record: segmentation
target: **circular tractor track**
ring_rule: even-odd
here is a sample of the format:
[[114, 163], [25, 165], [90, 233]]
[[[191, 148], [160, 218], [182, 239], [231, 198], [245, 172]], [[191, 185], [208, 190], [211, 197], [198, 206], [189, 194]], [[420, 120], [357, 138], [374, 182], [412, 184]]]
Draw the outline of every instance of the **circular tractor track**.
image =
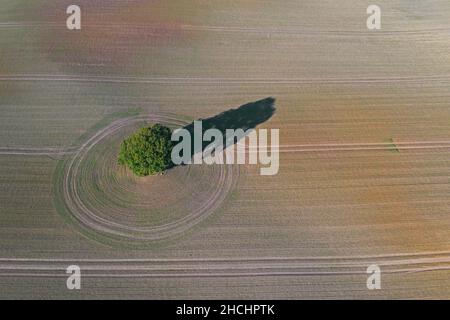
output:
[[[63, 159], [62, 170], [59, 175], [57, 196], [58, 208], [63, 204], [64, 210], [70, 221], [75, 223], [82, 228], [89, 237], [97, 240], [106, 239], [114, 240], [123, 243], [143, 243], [166, 240], [183, 234], [207, 218], [218, 209], [234, 185], [235, 177], [238, 172], [236, 166], [230, 165], [193, 165], [179, 166], [169, 170], [172, 175], [172, 185], [166, 186], [165, 190], [159, 190], [159, 184], [164, 184], [169, 178], [163, 175], [152, 179], [158, 179], [156, 183], [144, 184], [144, 188], [150, 186], [151, 191], [145, 191], [151, 197], [156, 193], [162, 195], [161, 201], [147, 201], [163, 208], [166, 212], [179, 211], [170, 221], [158, 221], [154, 225], [142, 224], [133, 219], [133, 206], [137, 207], [147, 215], [152, 215], [152, 208], [146, 209], [145, 196], [142, 204], [133, 202], [133, 192], [122, 186], [121, 182], [139, 179], [128, 172], [122, 180], [116, 178], [115, 171], [117, 171], [116, 158], [118, 150], [117, 144], [118, 138], [123, 139], [126, 135], [122, 132], [145, 123], [158, 123], [171, 127], [180, 127], [189, 123], [171, 115], [153, 114], [144, 116], [136, 116], [117, 120], [99, 131], [89, 139], [69, 158]], [[170, 203], [171, 196], [167, 190], [175, 197], [186, 188], [191, 188], [183, 199], [172, 200], [177, 204]], [[204, 188], [200, 189], [191, 185], [190, 178], [199, 175]], [[108, 141], [113, 135], [116, 140], [114, 146], [109, 146]], [[182, 172], [182, 180], [177, 176], [173, 177], [173, 172]], [[105, 148], [96, 151], [99, 146]], [[163, 202], [167, 197], [169, 203]], [[103, 196], [96, 196], [96, 192]], [[121, 167], [122, 173], [126, 170]]]

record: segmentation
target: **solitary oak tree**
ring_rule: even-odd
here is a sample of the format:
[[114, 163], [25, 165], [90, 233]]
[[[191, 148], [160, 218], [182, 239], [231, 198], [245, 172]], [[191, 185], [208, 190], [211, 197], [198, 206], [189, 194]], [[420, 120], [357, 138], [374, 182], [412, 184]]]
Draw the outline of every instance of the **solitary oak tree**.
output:
[[118, 161], [120, 165], [125, 165], [134, 172], [137, 176], [142, 176], [153, 175], [162, 172], [172, 166], [171, 153], [173, 147], [173, 143], [171, 140], [171, 129], [159, 124], [155, 124], [154, 126], [142, 128], [122, 142], [120, 149]]

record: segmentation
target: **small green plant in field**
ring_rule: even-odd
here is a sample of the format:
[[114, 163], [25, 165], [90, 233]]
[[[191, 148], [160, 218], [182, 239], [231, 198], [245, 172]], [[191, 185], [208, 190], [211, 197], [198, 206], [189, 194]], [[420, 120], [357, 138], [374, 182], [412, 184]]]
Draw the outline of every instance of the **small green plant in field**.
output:
[[118, 160], [119, 164], [125, 165], [138, 176], [154, 175], [162, 172], [172, 166], [171, 155], [173, 144], [171, 140], [171, 129], [159, 124], [155, 124], [154, 126], [142, 128], [122, 142], [120, 149]]
[[395, 152], [400, 152], [400, 151], [392, 138], [390, 138], [389, 141], [392, 145], [390, 148], [390, 150], [394, 151]]

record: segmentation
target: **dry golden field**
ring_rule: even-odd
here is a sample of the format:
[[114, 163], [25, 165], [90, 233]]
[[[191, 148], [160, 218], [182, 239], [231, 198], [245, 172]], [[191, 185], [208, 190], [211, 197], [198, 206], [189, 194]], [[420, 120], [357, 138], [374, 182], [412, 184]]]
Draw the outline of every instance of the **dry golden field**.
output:
[[[367, 30], [367, 7], [376, 1], [232, 0], [94, 0], [2, 0], [0, 10], [0, 298], [47, 298], [258, 299], [450, 298], [450, 2], [446, 0], [376, 0], [382, 11], [382, 30]], [[276, 176], [260, 176], [258, 165], [186, 166], [171, 169], [165, 175], [138, 179], [115, 163], [119, 144], [124, 137], [143, 124], [161, 122], [175, 128], [269, 96], [275, 99], [276, 114], [257, 128], [280, 129], [280, 170]], [[66, 29], [66, 7], [75, 2], [82, 8], [82, 30], [72, 31]], [[82, 290], [66, 289], [66, 268], [74, 263], [82, 269]], [[366, 268], [373, 263], [381, 266], [382, 290], [368, 290]]]

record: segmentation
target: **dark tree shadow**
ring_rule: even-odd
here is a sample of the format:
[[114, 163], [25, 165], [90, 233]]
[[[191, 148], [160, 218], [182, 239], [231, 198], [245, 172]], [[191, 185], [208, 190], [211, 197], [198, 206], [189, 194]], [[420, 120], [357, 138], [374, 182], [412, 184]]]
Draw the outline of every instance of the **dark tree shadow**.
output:
[[[220, 130], [224, 138], [223, 144], [225, 149], [226, 145], [225, 140], [226, 130], [231, 129], [235, 130], [240, 129], [246, 131], [254, 128], [270, 119], [274, 114], [276, 110], [275, 105], [275, 98], [269, 97], [261, 100], [245, 104], [235, 109], [231, 109], [209, 118], [205, 119], [199, 119], [196, 121], [202, 121], [202, 135], [206, 130], [214, 128]], [[210, 142], [203, 142], [202, 149], [197, 151], [194, 146], [194, 122], [183, 128], [189, 131], [192, 139], [191, 143], [192, 149], [192, 155], [193, 155], [201, 151], [203, 152]], [[233, 144], [238, 143], [235, 140]]]

